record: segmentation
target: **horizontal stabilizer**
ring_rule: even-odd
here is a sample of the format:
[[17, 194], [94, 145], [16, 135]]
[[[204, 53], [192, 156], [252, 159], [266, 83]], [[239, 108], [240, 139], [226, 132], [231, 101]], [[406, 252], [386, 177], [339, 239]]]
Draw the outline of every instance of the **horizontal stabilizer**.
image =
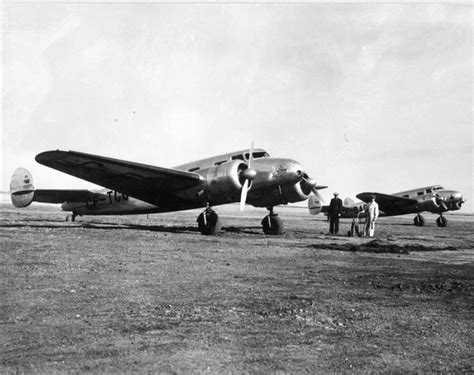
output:
[[10, 184], [10, 192], [12, 204], [19, 208], [26, 207], [34, 201], [44, 203], [53, 203], [55, 204], [67, 202], [83, 202], [94, 197], [95, 193], [89, 190], [52, 189], [35, 189], [33, 182], [33, 178], [30, 172], [23, 168], [18, 168], [13, 173]]
[[48, 189], [39, 189], [34, 191], [34, 196], [33, 201], [44, 203], [53, 203], [76, 202], [84, 202], [88, 199], [92, 199], [94, 195], [93, 191], [87, 190], [70, 190]]

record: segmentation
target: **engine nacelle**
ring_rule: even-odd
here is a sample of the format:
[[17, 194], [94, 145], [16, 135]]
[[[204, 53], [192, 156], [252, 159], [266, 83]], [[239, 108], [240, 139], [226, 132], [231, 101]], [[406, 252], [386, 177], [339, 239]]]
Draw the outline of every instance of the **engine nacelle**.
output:
[[242, 171], [248, 168], [248, 166], [240, 161], [235, 160], [216, 166], [214, 166], [208, 169], [203, 176], [206, 181], [205, 190], [207, 194], [207, 199], [214, 204], [219, 204], [233, 202], [239, 199], [240, 194], [244, 181], [240, 175]]
[[417, 208], [421, 211], [428, 211], [434, 213], [444, 212], [448, 210], [447, 209], [446, 205], [442, 201], [439, 203], [436, 202], [435, 198], [434, 198], [418, 203]]
[[23, 168], [17, 168], [14, 172], [11, 178], [10, 185], [11, 201], [14, 206], [20, 208], [30, 205], [34, 198], [34, 194], [35, 189], [33, 183], [33, 178], [30, 172]]
[[281, 191], [283, 196], [282, 203], [291, 203], [303, 201], [307, 199], [308, 199], [309, 195], [310, 195], [310, 191], [306, 193], [304, 184], [304, 180], [293, 185], [284, 187], [281, 187]]

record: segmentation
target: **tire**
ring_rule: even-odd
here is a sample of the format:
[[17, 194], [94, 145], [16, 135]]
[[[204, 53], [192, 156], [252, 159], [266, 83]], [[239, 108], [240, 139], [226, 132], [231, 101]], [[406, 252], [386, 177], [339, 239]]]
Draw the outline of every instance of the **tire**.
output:
[[423, 216], [419, 215], [417, 215], [414, 219], [414, 225], [417, 226], [421, 227], [424, 226], [425, 221], [424, 220]]
[[444, 217], [441, 216], [436, 219], [436, 224], [437, 222], [438, 227], [446, 227], [447, 225], [447, 219]]
[[218, 233], [221, 229], [221, 224], [218, 216], [213, 210], [209, 210], [200, 214], [197, 219], [199, 231], [204, 235], [214, 235]]
[[263, 232], [268, 235], [279, 235], [283, 233], [284, 232], [284, 228], [283, 221], [275, 214], [270, 214], [265, 217], [264, 218], [261, 223], [263, 228]]

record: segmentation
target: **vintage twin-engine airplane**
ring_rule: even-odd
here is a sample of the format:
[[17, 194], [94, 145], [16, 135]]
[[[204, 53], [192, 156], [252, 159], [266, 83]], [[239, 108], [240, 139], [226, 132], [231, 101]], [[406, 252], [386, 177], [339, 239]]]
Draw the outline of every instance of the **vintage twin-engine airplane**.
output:
[[[349, 198], [345, 198], [341, 217], [346, 218], [354, 218], [360, 213], [363, 215], [364, 206], [374, 197], [379, 206], [380, 211], [380, 216], [392, 216], [416, 213], [414, 220], [415, 226], [423, 226], [425, 221], [420, 212], [426, 211], [439, 214], [436, 222], [438, 226], [443, 227], [447, 226], [447, 219], [443, 216], [443, 212], [458, 210], [465, 201], [461, 193], [457, 191], [444, 189], [441, 185], [434, 185], [425, 187], [414, 189], [393, 194], [387, 194], [372, 192], [364, 192], [356, 195], [362, 202], [354, 202]], [[308, 202], [308, 206], [311, 214], [315, 214], [328, 211], [328, 206], [321, 206], [316, 197], [312, 196]]]
[[271, 212], [261, 221], [265, 234], [280, 234], [284, 231], [281, 219], [273, 211], [273, 206], [306, 200], [312, 194], [319, 196], [318, 190], [327, 186], [317, 186], [315, 181], [306, 174], [298, 162], [290, 159], [270, 157], [268, 153], [262, 149], [253, 149], [253, 145], [250, 149], [221, 155], [181, 165], [171, 169], [142, 164], [95, 155], [71, 151], [48, 151], [38, 154], [35, 159], [38, 163], [107, 188], [99, 191], [83, 190], [51, 190], [35, 189], [31, 175], [26, 169], [18, 168], [13, 174], [10, 186], [11, 199], [15, 207], [27, 207], [32, 201], [48, 203], [62, 203], [62, 210], [73, 212], [65, 219], [74, 221], [77, 215], [117, 215], [159, 213], [206, 207], [205, 211], [199, 215], [197, 223], [202, 234], [215, 234], [220, 228], [218, 216], [210, 207], [240, 201], [242, 210], [246, 202], [256, 207], [265, 207]]

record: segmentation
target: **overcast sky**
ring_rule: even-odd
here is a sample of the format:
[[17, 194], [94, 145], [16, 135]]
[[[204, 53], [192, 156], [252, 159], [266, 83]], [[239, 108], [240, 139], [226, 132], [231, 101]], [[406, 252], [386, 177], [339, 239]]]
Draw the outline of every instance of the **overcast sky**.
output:
[[468, 200], [463, 212], [474, 212], [473, 167], [473, 137], [472, 8], [470, 4], [317, 3], [309, 4], [128, 4], [122, 3], [30, 4], [3, 4], [2, 29], [2, 157], [1, 190], [8, 190], [10, 176], [19, 165], [33, 172], [37, 188], [93, 188], [89, 183], [37, 164], [33, 159], [37, 153], [51, 149], [74, 150], [167, 167], [213, 155], [249, 147], [251, 142], [275, 156], [294, 158], [321, 184], [330, 185], [322, 194], [328, 199], [336, 189], [344, 197], [363, 191], [395, 192], [436, 183], [461, 191]]

